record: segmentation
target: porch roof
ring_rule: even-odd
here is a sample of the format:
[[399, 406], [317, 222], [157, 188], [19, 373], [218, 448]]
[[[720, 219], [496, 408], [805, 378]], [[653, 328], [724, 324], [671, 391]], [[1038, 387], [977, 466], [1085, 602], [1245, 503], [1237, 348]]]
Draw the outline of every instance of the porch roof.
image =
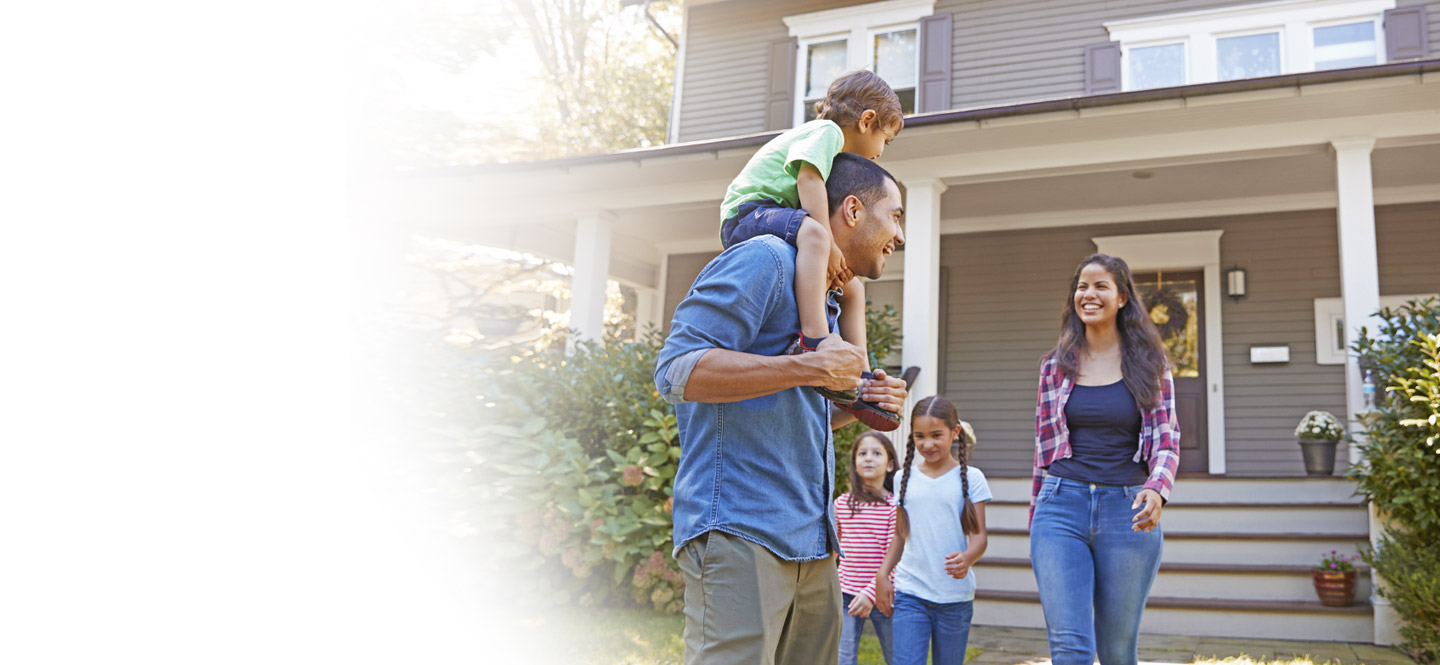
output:
[[[1309, 72], [1180, 86], [1062, 98], [913, 115], [906, 118], [906, 129], [1047, 113], [1170, 100], [1183, 100], [1213, 95], [1287, 88], [1399, 76], [1411, 76], [1440, 71], [1440, 58], [1354, 68]], [[573, 167], [720, 152], [740, 148], [759, 147], [782, 132], [770, 131], [759, 133], [564, 158], [523, 162], [417, 169], [405, 173], [413, 175], [474, 175], [535, 170], [567, 169]]]

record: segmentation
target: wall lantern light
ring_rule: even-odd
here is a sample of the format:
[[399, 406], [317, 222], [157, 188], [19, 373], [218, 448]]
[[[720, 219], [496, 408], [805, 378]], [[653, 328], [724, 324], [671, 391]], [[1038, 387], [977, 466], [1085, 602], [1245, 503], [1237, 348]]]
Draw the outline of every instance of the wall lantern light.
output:
[[1247, 296], [1247, 277], [1246, 270], [1238, 266], [1226, 271], [1227, 287], [1227, 296], [1238, 301]]

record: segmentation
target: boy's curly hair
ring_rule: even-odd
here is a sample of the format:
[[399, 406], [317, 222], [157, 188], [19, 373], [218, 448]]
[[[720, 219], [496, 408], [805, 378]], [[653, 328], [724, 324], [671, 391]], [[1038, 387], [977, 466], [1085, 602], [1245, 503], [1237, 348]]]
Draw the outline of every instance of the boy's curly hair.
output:
[[854, 127], [865, 110], [875, 110], [879, 127], [903, 127], [903, 113], [898, 96], [880, 76], [868, 70], [858, 70], [841, 76], [831, 83], [824, 99], [815, 104], [817, 119], [828, 119], [843, 127]]

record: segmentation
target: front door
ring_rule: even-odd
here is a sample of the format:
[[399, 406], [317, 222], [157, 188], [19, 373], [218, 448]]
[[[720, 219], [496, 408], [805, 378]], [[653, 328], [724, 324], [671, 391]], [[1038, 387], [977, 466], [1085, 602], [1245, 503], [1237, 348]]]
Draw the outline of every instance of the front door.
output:
[[1137, 288], [1151, 319], [1159, 329], [1168, 354], [1174, 379], [1176, 408], [1181, 435], [1180, 473], [1208, 473], [1208, 450], [1207, 439], [1208, 411], [1206, 390], [1203, 272], [1159, 272], [1134, 275]]

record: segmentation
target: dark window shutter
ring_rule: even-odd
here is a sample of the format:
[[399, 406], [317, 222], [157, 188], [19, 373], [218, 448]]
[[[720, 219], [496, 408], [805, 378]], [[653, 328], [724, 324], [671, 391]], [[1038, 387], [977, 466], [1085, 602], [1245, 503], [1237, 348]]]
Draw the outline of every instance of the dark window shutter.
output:
[[922, 113], [943, 111], [951, 109], [952, 63], [953, 41], [952, 18], [951, 13], [941, 13], [920, 19], [920, 31], [919, 48], [920, 56], [916, 111]]
[[796, 77], [796, 59], [798, 48], [798, 41], [793, 38], [774, 42], [770, 45], [769, 68], [766, 99], [765, 130], [784, 130], [794, 126], [794, 93]]
[[1086, 46], [1084, 62], [1085, 68], [1085, 94], [1097, 94], [1121, 91], [1121, 51], [1119, 42], [1104, 42]]
[[1384, 12], [1384, 26], [1386, 46], [1386, 62], [1393, 62], [1425, 58], [1429, 55], [1426, 14], [1424, 6], [1414, 6], [1401, 9], [1388, 10]]

